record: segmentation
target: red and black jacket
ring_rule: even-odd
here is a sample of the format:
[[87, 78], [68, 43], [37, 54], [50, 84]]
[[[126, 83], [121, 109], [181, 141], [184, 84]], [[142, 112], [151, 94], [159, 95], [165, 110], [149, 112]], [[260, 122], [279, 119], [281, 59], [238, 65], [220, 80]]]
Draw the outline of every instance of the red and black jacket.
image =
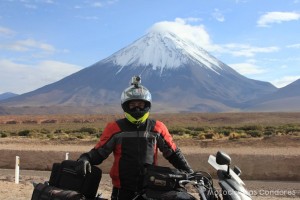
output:
[[190, 167], [182, 154], [173, 141], [171, 136], [166, 126], [162, 122], [151, 119], [149, 119], [142, 125], [138, 126], [129, 122], [126, 118], [114, 122], [108, 123], [101, 136], [99, 141], [91, 151], [82, 155], [88, 157], [91, 164], [94, 165], [100, 164], [104, 160], [113, 152], [114, 160], [110, 173], [114, 187], [127, 189], [135, 191], [139, 190], [142, 183], [142, 178], [145, 164], [157, 164], [157, 159], [158, 149], [161, 151], [163, 156], [175, 167], [186, 171], [190, 171]]

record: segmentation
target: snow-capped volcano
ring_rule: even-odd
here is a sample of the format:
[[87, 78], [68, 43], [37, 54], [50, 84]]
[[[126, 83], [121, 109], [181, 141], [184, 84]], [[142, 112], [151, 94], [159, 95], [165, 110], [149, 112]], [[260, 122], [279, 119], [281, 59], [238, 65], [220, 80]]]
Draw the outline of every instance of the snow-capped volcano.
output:
[[208, 53], [201, 46], [201, 38], [194, 39], [188, 35], [180, 34], [176, 31], [164, 28], [160, 25], [151, 30], [147, 34], [126, 47], [118, 51], [112, 55], [90, 66], [61, 80], [33, 91], [5, 101], [0, 105], [20, 107], [21, 106], [72, 106], [72, 111], [81, 107], [87, 107], [91, 108], [88, 112], [97, 112], [96, 106], [102, 113], [104, 109], [113, 112], [120, 109], [120, 94], [128, 85], [129, 81], [133, 75], [141, 75], [143, 85], [150, 89], [153, 99], [153, 106], [152, 110], [156, 111], [165, 112], [169, 111], [176, 112], [202, 111], [211, 112], [225, 111], [238, 109], [244, 106], [244, 102], [249, 102], [249, 100], [274, 92], [277, 89], [269, 83], [249, 79], [239, 74], [231, 68]]
[[188, 64], [192, 61], [210, 69], [218, 73], [216, 69], [222, 69], [218, 60], [211, 56], [202, 48], [198, 45], [188, 40], [184, 40], [170, 31], [166, 31], [154, 30], [145, 36], [136, 41], [129, 46], [119, 51], [112, 56], [108, 58], [108, 61], [111, 61], [115, 64], [122, 67], [131, 65], [134, 66], [147, 66], [151, 65], [153, 70], [160, 70], [160, 74], [166, 69], [172, 69], [176, 68], [181, 67]]

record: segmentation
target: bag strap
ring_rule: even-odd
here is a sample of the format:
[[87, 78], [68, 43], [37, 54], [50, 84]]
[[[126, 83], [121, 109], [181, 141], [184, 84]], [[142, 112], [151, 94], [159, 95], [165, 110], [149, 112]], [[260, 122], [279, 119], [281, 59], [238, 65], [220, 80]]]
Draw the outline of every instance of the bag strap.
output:
[[[40, 183], [36, 185], [35, 188], [35, 189], [39, 190], [39, 188], [41, 188], [39, 194], [38, 192], [37, 200], [40, 199], [43, 194], [43, 193], [47, 188], [48, 185], [41, 183]], [[35, 200], [36, 197], [32, 197], [32, 200]]]

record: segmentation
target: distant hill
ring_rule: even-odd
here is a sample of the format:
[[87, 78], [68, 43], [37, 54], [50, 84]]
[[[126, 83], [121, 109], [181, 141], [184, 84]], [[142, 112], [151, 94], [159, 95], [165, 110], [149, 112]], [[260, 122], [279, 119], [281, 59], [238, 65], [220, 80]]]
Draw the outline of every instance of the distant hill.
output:
[[292, 83], [282, 88], [281, 88], [275, 92], [257, 99], [250, 102], [248, 103], [252, 106], [249, 106], [244, 110], [249, 111], [278, 111], [293, 112], [300, 111], [300, 78]]
[[0, 101], [6, 99], [18, 96], [19, 95], [14, 93], [8, 92], [0, 94]]

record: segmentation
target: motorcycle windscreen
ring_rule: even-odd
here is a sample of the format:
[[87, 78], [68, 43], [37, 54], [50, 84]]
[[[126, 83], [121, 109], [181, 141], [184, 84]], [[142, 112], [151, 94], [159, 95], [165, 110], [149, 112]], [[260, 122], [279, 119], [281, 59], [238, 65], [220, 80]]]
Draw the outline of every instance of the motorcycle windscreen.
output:
[[[212, 155], [210, 155], [208, 161], [208, 162], [211, 166], [217, 170], [223, 170], [227, 171], [228, 166], [226, 165], [220, 165], [216, 163], [216, 157]], [[236, 173], [231, 169], [230, 170], [230, 174], [232, 178], [233, 179], [240, 184], [245, 185], [244, 183]]]

